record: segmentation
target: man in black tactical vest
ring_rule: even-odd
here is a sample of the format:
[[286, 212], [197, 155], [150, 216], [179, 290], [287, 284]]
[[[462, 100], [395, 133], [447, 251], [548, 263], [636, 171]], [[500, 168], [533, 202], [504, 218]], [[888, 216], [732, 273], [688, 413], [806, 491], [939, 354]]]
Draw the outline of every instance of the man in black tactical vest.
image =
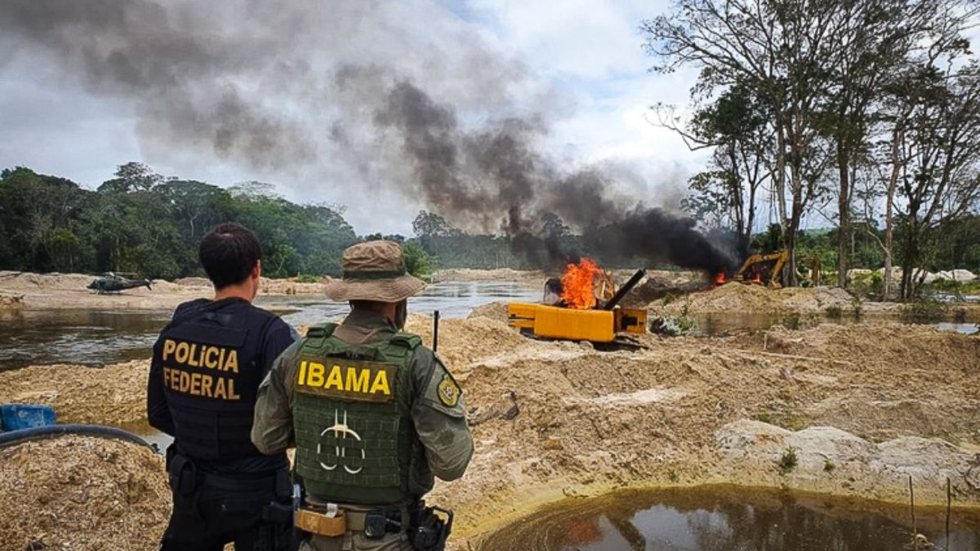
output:
[[200, 260], [215, 289], [214, 300], [199, 299], [181, 304], [155, 344], [147, 388], [147, 409], [150, 424], [175, 438], [167, 453], [167, 465], [173, 496], [173, 511], [160, 548], [165, 551], [221, 551], [226, 543], [234, 542], [236, 551], [275, 551], [288, 549], [292, 527], [291, 490], [286, 454], [264, 455], [251, 443], [250, 434], [257, 389], [276, 357], [298, 338], [295, 332], [277, 316], [251, 305], [257, 292], [261, 270], [261, 247], [253, 234], [238, 224], [221, 224], [203, 239], [199, 251]]
[[342, 323], [311, 327], [306, 337], [282, 354], [259, 389], [251, 438], [259, 450], [275, 454], [295, 445], [294, 478], [305, 491], [295, 522], [302, 539], [300, 551], [395, 551], [443, 549], [451, 528], [451, 512], [425, 506], [422, 497], [433, 488], [434, 475], [446, 481], [461, 478], [473, 453], [472, 436], [467, 425], [461, 389], [438, 357], [421, 343], [420, 337], [402, 331], [407, 313], [407, 298], [421, 291], [425, 284], [407, 273], [400, 245], [387, 241], [373, 241], [348, 247], [342, 258], [343, 279], [329, 282], [326, 293], [335, 301], [349, 301], [353, 310]]

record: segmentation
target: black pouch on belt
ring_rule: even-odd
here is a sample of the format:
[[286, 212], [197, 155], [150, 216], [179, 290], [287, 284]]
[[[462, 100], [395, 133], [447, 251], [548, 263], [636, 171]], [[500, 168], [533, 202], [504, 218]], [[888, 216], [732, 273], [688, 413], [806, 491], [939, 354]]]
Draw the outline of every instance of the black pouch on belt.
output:
[[168, 472], [171, 488], [177, 493], [186, 496], [193, 494], [198, 485], [196, 466], [190, 458], [174, 450], [172, 445], [167, 451]]
[[[409, 534], [413, 547], [420, 551], [443, 551], [449, 536], [451, 534], [454, 516], [452, 511], [436, 507], [426, 507], [424, 502], [420, 502], [419, 506], [412, 514], [412, 524]], [[445, 516], [444, 520], [436, 511]]]
[[263, 509], [262, 516], [264, 520], [279, 524], [285, 525], [291, 528], [293, 525], [293, 517], [295, 504], [293, 500], [293, 487], [290, 476], [289, 471], [281, 471], [276, 474], [275, 487], [275, 500], [271, 502]]
[[363, 531], [366, 538], [371, 539], [379, 539], [384, 537], [388, 533], [397, 533], [403, 531], [401, 510], [392, 510], [390, 511], [376, 511], [368, 512], [365, 516], [365, 522]]

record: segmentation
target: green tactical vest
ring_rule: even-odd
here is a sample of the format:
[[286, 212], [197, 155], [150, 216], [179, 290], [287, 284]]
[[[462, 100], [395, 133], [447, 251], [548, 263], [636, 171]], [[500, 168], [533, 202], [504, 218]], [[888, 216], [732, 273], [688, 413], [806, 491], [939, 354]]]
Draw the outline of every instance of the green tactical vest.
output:
[[294, 391], [291, 405], [296, 443], [295, 474], [308, 494], [327, 501], [369, 505], [383, 505], [415, 501], [433, 488], [434, 480], [411, 416], [412, 394], [411, 357], [422, 340], [417, 336], [400, 332], [388, 341], [358, 345], [346, 343], [332, 336], [336, 323], [311, 328], [293, 359]]

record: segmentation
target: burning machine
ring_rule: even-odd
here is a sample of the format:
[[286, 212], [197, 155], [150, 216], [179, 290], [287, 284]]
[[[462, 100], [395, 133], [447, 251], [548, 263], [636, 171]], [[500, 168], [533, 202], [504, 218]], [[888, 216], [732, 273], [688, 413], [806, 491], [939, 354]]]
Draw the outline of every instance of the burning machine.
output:
[[621, 308], [617, 305], [645, 275], [645, 270], [639, 270], [603, 305], [597, 305], [594, 295], [593, 281], [598, 269], [585, 274], [591, 300], [584, 303], [570, 300], [568, 273], [562, 279], [563, 286], [562, 301], [555, 305], [527, 303], [513, 303], [508, 306], [509, 324], [539, 338], [563, 339], [607, 343], [615, 341], [619, 333], [641, 334], [646, 332], [647, 310]]

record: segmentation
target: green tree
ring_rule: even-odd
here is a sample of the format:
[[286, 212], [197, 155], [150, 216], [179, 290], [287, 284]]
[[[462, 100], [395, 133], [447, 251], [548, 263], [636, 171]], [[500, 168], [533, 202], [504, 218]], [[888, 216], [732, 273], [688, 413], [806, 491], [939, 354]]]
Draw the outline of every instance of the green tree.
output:
[[405, 256], [406, 266], [409, 273], [417, 277], [425, 277], [431, 274], [434, 269], [431, 258], [418, 242], [414, 241], [408, 241], [402, 245], [403, 252]]

